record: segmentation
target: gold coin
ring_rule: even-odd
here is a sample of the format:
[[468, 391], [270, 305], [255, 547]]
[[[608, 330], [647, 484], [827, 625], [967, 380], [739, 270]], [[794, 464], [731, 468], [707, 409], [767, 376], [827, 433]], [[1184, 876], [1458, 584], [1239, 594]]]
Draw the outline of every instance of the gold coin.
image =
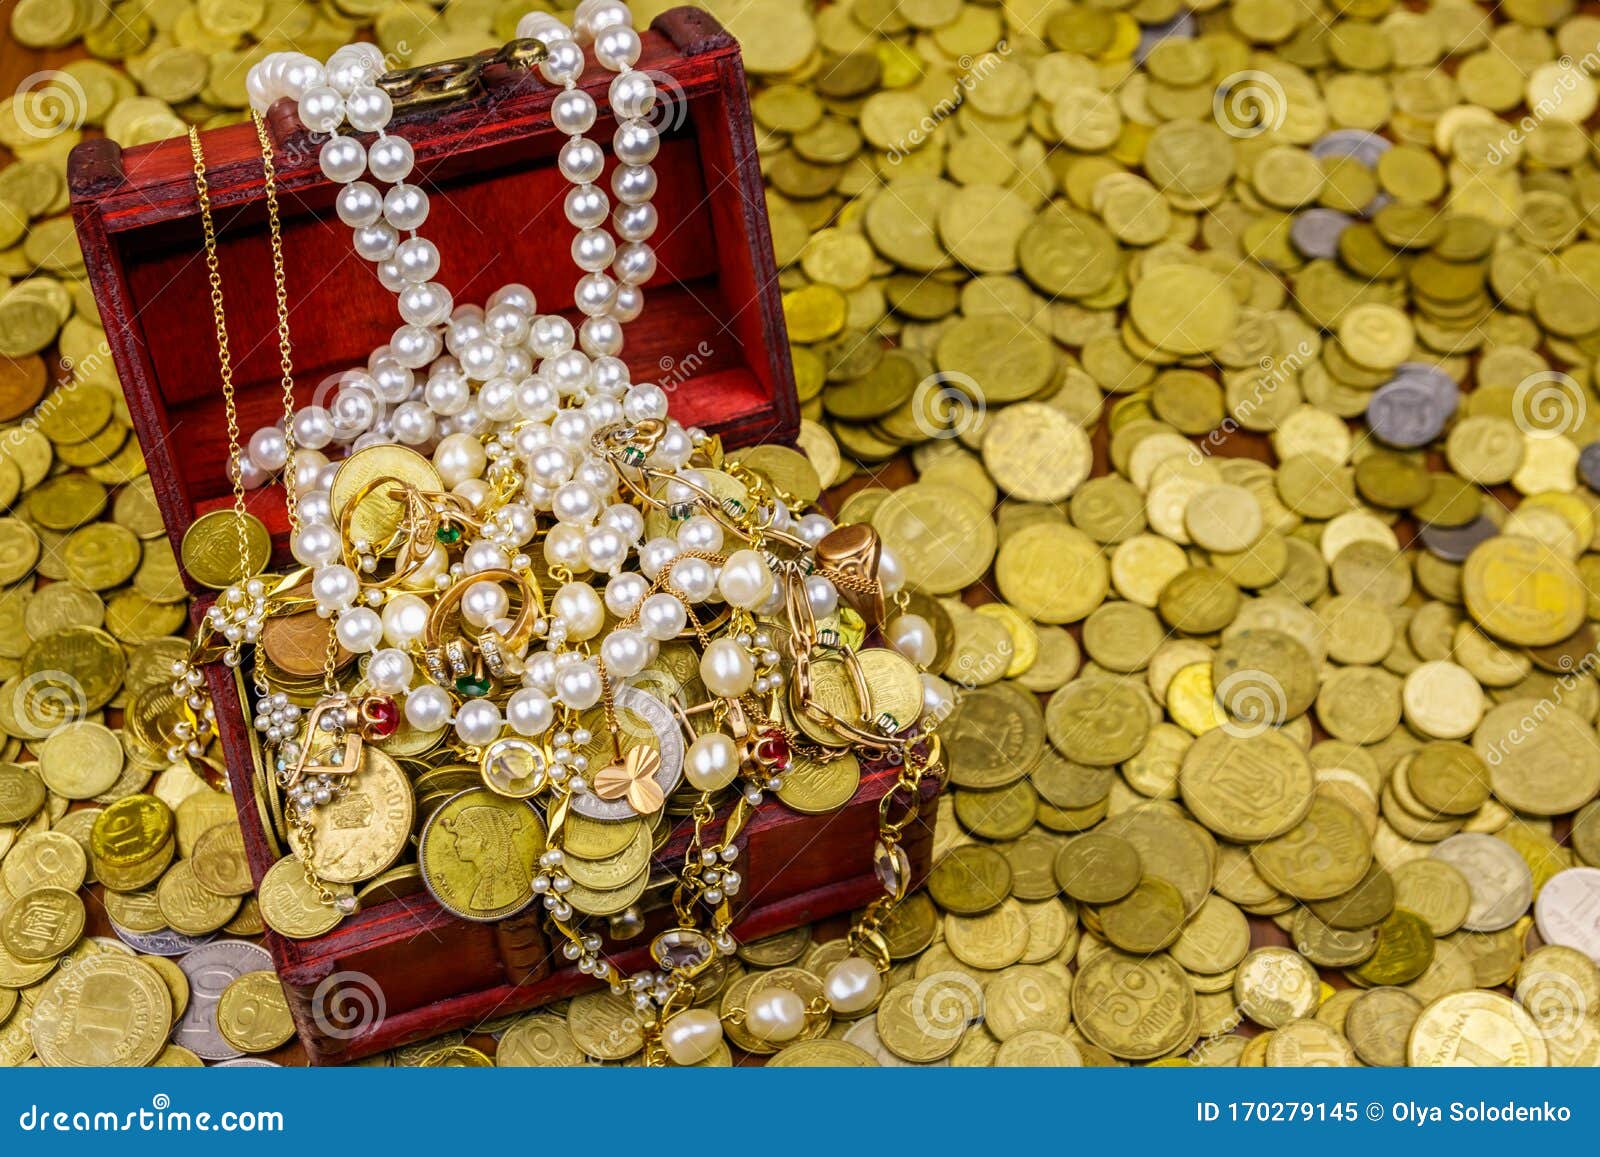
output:
[[1240, 1011], [1264, 1028], [1273, 1029], [1311, 1015], [1320, 1000], [1320, 981], [1312, 965], [1292, 949], [1270, 947], [1253, 950], [1242, 959], [1235, 975], [1233, 994]]
[[1025, 914], [1019, 903], [1012, 899], [1008, 899], [984, 914], [970, 917], [951, 915], [945, 920], [945, 938], [951, 952], [964, 963], [976, 968], [993, 970], [1006, 967], [1019, 961], [1026, 951], [1029, 931]]
[[191, 864], [196, 880], [203, 887], [216, 894], [243, 896], [253, 890], [242, 830], [237, 823], [223, 823], [207, 829], [195, 841]]
[[1371, 842], [1357, 813], [1327, 796], [1316, 795], [1305, 817], [1285, 834], [1258, 843], [1250, 852], [1255, 869], [1276, 889], [1303, 900], [1327, 899], [1351, 890], [1366, 873], [1372, 859]]
[[1036, 502], [1059, 502], [1068, 498], [1088, 476], [1093, 459], [1089, 440], [1082, 427], [1063, 412], [1046, 403], [1022, 402], [994, 413], [987, 424], [982, 449], [984, 464], [999, 487], [1018, 499]]
[[182, 568], [195, 582], [214, 590], [221, 590], [262, 572], [270, 562], [271, 540], [266, 527], [252, 514], [241, 515], [231, 509], [213, 511], [198, 518], [185, 531], [181, 546]]
[[1150, 1060], [1167, 1054], [1190, 1041], [1195, 1037], [1196, 997], [1182, 970], [1163, 952], [1144, 958], [1128, 956], [1113, 949], [1101, 952], [1079, 969], [1072, 985], [1073, 1020], [1089, 1042], [1125, 1060]]
[[0, 914], [0, 941], [13, 958], [24, 963], [52, 961], [72, 948], [83, 934], [86, 917], [83, 903], [76, 893], [65, 888], [42, 887], [14, 899]]
[[1004, 541], [995, 557], [995, 580], [1004, 599], [1040, 623], [1057, 624], [1079, 621], [1101, 604], [1108, 590], [1109, 572], [1106, 560], [1093, 540], [1078, 530], [1060, 524], [1039, 523], [1022, 529]]
[[936, 483], [919, 483], [891, 492], [872, 514], [872, 523], [887, 548], [913, 578], [911, 584], [933, 595], [956, 592], [985, 574], [995, 553], [997, 533], [985, 507], [961, 489]]
[[1538, 1026], [1519, 1005], [1498, 993], [1473, 991], [1444, 995], [1422, 1010], [1412, 1029], [1407, 1048], [1407, 1059], [1412, 1066], [1537, 1067], [1548, 1064], [1549, 1052]]
[[40, 774], [53, 792], [72, 800], [91, 799], [110, 789], [123, 772], [124, 753], [122, 743], [113, 731], [97, 722], [81, 721], [66, 725], [53, 733], [39, 748]]
[[545, 848], [545, 827], [529, 803], [504, 799], [485, 789], [470, 789], [451, 797], [432, 814], [422, 832], [419, 847], [419, 859], [427, 889], [443, 907], [462, 918], [478, 921], [498, 921], [518, 912], [534, 900], [531, 869]]
[[[266, 924], [281, 935], [294, 939], [311, 939], [330, 931], [339, 924], [343, 914], [336, 904], [323, 903], [319, 895], [306, 878], [305, 867], [296, 857], [288, 856], [274, 864], [263, 878], [258, 894], [261, 915]], [[335, 898], [351, 895], [347, 885], [330, 888]]]
[[950, 972], [919, 980], [906, 980], [892, 987], [884, 996], [876, 1015], [877, 1032], [882, 1045], [900, 1059], [915, 1064], [929, 1064], [943, 1059], [955, 1051], [968, 1026], [980, 1018], [984, 1011], [984, 995], [975, 982], [963, 974]]
[[1102, 832], [1091, 832], [1074, 838], [1063, 845], [1053, 861], [1053, 873], [1062, 890], [1074, 899], [1088, 904], [1105, 904], [1120, 900], [1134, 890], [1141, 882], [1141, 863], [1138, 850], [1125, 839]]
[[1489, 539], [1474, 548], [1464, 564], [1461, 580], [1466, 607], [1482, 628], [1501, 640], [1523, 646], [1541, 646], [1556, 643], [1572, 634], [1584, 622], [1587, 600], [1581, 579], [1573, 565], [1540, 541], [1503, 534]]
[[44, 806], [48, 792], [43, 780], [40, 776], [20, 766], [10, 763], [0, 763], [0, 823], [7, 824], [23, 823], [30, 819]]
[[54, 976], [35, 1003], [31, 1017], [33, 1044], [42, 1061], [51, 1066], [146, 1066], [163, 1050], [172, 1021], [171, 995], [157, 973], [135, 958], [114, 952], [88, 958]]
[[574, 1067], [588, 1064], [588, 1059], [578, 1046], [564, 1018], [554, 1013], [540, 1012], [520, 1018], [501, 1037], [495, 1055], [495, 1064], [501, 1067]]
[[854, 754], [844, 751], [836, 759], [821, 761], [796, 752], [792, 757], [789, 768], [785, 771], [777, 794], [780, 801], [793, 810], [808, 815], [831, 814], [853, 798], [860, 783], [861, 773], [859, 762]]
[[[384, 541], [395, 532], [405, 512], [404, 504], [388, 492], [393, 488], [371, 485], [383, 478], [424, 491], [445, 489], [437, 471], [429, 460], [413, 450], [397, 445], [374, 445], [357, 452], [341, 461], [329, 491], [330, 512], [337, 523], [348, 524], [350, 537], [375, 543]], [[369, 485], [371, 489], [353, 510], [346, 509]]]
[[263, 970], [241, 974], [224, 989], [218, 1001], [216, 1012], [218, 1028], [226, 1041], [241, 1052], [252, 1055], [270, 1052], [288, 1042], [294, 1035], [294, 1025], [282, 985], [275, 973]]
[[168, 925], [176, 931], [193, 936], [201, 936], [215, 931], [233, 917], [239, 906], [239, 898], [235, 896], [220, 896], [205, 889], [195, 878], [191, 862], [181, 859], [171, 867], [162, 878], [156, 889], [157, 902]]
[[1284, 834], [1298, 824], [1312, 808], [1315, 781], [1309, 761], [1301, 748], [1277, 730], [1264, 730], [1257, 734], [1221, 726], [1198, 737], [1184, 755], [1177, 781], [1185, 803], [1200, 821], [1220, 836], [1241, 843], [1254, 843]]
[[1103, 936], [1116, 947], [1131, 953], [1145, 955], [1167, 948], [1178, 938], [1186, 915], [1184, 897], [1174, 885], [1156, 877], [1145, 875], [1128, 895], [1099, 909], [1098, 914]]
[[993, 848], [976, 844], [954, 848], [935, 864], [928, 881], [928, 892], [943, 910], [960, 915], [976, 915], [994, 909], [1012, 893], [1012, 870], [1005, 856]]
[[410, 782], [390, 755], [373, 746], [364, 747], [360, 772], [345, 778], [329, 804], [312, 808], [309, 818], [314, 840], [309, 850], [299, 829], [291, 826], [288, 845], [302, 860], [308, 857], [318, 876], [329, 883], [352, 884], [372, 878], [392, 865], [409, 844], [415, 817], [415, 799]]

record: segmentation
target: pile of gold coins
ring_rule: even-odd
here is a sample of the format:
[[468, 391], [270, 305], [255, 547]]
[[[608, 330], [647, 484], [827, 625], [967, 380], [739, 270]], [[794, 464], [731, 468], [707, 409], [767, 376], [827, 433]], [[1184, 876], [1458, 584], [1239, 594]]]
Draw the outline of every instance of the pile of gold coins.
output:
[[[707, 0], [743, 46], [803, 415], [800, 444], [841, 521], [870, 521], [904, 565], [957, 703], [941, 727], [951, 768], [928, 886], [895, 913], [884, 997], [863, 1016], [813, 1021], [805, 1038], [770, 1054], [731, 1017], [719, 1063], [1033, 1065], [1600, 1064], [1600, 750], [1594, 620], [1600, 617], [1600, 409], [1600, 177], [1593, 135], [1600, 20], [1569, 3], [1195, 2]], [[66, 218], [65, 155], [95, 131], [130, 145], [241, 117], [248, 65], [277, 47], [323, 54], [361, 33], [403, 65], [458, 56], [507, 39], [529, 0], [18, 0], [9, 27], [18, 45], [77, 54], [0, 104], [0, 423], [0, 676], [0, 992], [0, 1062], [84, 1063], [295, 1061], [286, 1003], [253, 936], [263, 928], [215, 753], [185, 753], [154, 690], [183, 649], [184, 601]], [[388, 1053], [375, 1063], [436, 1065], [638, 1063], [643, 1034], [626, 1001], [599, 992]], [[811, 997], [843, 948], [841, 924], [754, 941], [703, 984], [702, 1005], [736, 1011], [758, 978]], [[661, 831], [616, 825], [568, 838], [594, 891], [627, 895]], [[82, 989], [102, 973], [140, 1008], [121, 1038], [81, 1056]], [[315, 678], [326, 639], [315, 631], [265, 644], [287, 681]], [[457, 769], [414, 767], [412, 829], [468, 781]], [[794, 775], [783, 801], [802, 812], [850, 786]], [[361, 886], [383, 896], [416, 889], [419, 865], [406, 862]], [[670, 3], [634, 3], [641, 27]]]

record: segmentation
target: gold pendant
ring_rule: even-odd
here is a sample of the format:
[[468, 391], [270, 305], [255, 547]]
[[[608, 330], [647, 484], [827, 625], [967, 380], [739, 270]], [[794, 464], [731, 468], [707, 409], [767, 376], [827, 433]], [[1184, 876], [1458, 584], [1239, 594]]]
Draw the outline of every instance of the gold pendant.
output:
[[665, 795], [655, 778], [661, 767], [660, 753], [651, 747], [641, 745], [633, 748], [618, 762], [601, 769], [595, 776], [593, 782], [593, 793], [605, 801], [625, 798], [631, 807], [642, 815], [654, 814], [664, 805]]

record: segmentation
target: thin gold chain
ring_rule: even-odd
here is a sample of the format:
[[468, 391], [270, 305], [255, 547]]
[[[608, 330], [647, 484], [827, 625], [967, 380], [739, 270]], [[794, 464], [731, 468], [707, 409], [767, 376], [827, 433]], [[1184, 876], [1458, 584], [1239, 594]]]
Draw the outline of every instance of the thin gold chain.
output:
[[237, 528], [241, 558], [248, 558], [250, 554], [245, 522], [246, 506], [242, 467], [242, 455], [223, 287], [217, 244], [217, 235], [213, 217], [203, 149], [198, 130], [193, 125], [189, 129], [189, 141], [194, 164], [194, 176], [204, 237], [204, 255], [208, 273], [219, 363], [219, 376], [224, 400]]
[[298, 501], [294, 467], [294, 449], [292, 419], [295, 411], [294, 396], [293, 356], [289, 322], [289, 308], [273, 146], [265, 123], [259, 114], [251, 114], [262, 153], [266, 205], [269, 219], [280, 357], [281, 385], [287, 464], [285, 471], [286, 510], [291, 532], [298, 529]]

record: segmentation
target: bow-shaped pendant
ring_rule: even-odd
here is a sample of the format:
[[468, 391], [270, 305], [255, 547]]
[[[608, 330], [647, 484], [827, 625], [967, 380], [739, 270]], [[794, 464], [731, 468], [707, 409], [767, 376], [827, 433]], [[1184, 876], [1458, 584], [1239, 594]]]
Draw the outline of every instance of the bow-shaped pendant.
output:
[[628, 751], [622, 759], [603, 768], [593, 777], [593, 793], [606, 801], [626, 798], [629, 805], [642, 815], [654, 814], [665, 804], [665, 794], [655, 778], [661, 767], [661, 756], [655, 748], [641, 744]]

